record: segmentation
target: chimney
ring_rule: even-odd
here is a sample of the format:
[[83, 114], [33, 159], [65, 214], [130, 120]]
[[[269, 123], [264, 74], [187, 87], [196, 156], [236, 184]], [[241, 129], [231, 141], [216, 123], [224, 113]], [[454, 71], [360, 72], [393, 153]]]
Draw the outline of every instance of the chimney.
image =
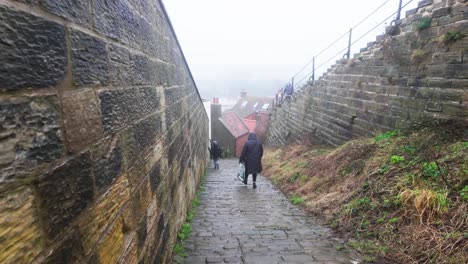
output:
[[245, 98], [247, 96], [247, 92], [243, 89], [240, 94], [241, 99], [242, 98]]
[[212, 104], [219, 104], [219, 98], [218, 97], [214, 97], [212, 101]]

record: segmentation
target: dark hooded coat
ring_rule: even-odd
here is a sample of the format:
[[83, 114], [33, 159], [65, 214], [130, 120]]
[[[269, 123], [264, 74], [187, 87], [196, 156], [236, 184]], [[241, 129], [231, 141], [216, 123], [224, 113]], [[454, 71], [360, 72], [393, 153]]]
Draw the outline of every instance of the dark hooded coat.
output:
[[261, 159], [263, 155], [263, 147], [261, 143], [257, 139], [255, 133], [251, 133], [248, 138], [247, 142], [245, 144], [239, 161], [245, 163], [246, 171], [246, 175], [257, 173], [260, 173], [262, 170], [262, 166]]
[[222, 152], [220, 147], [217, 142], [218, 141], [213, 141], [212, 148], [208, 150], [210, 150], [211, 158], [214, 159], [219, 159], [221, 156], [221, 152]]

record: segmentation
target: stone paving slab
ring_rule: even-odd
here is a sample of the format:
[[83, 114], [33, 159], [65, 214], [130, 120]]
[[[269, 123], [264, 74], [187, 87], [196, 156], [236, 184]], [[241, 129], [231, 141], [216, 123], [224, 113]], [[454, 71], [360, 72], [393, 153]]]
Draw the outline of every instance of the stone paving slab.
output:
[[237, 160], [220, 160], [220, 170], [210, 169], [206, 182], [206, 190], [201, 196], [201, 202], [192, 225], [192, 233], [185, 242], [185, 249], [189, 256], [182, 261], [187, 264], [208, 263], [253, 263], [257, 264], [288, 263], [341, 263], [360, 263], [358, 255], [351, 251], [344, 252], [337, 249], [346, 247], [343, 242], [334, 237], [330, 229], [321, 225], [296, 206], [292, 205], [280, 191], [275, 188], [268, 180], [260, 175], [257, 180], [258, 189], [253, 189], [249, 177], [249, 184], [245, 185], [236, 178], [238, 164]]

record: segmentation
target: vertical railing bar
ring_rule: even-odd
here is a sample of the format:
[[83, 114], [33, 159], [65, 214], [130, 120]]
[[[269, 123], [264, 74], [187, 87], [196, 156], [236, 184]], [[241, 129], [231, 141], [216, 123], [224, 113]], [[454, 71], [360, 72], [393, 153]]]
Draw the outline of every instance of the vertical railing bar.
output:
[[349, 35], [348, 49], [347, 54], [347, 58], [350, 59], [351, 48], [352, 34], [352, 28], [350, 28]]
[[312, 74], [312, 82], [314, 86], [315, 83], [315, 55], [313, 58]]
[[401, 16], [402, 4], [403, 0], [399, 0], [399, 4], [398, 11], [397, 15], [396, 20], [399, 20]]

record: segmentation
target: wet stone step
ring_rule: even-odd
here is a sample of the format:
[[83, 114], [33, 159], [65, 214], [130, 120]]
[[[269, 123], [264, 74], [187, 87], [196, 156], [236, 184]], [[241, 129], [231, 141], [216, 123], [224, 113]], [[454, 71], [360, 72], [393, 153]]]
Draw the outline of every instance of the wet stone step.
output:
[[[334, 236], [330, 229], [321, 225], [314, 219], [308, 216], [299, 208], [291, 204], [284, 195], [271, 184], [268, 180], [261, 176], [257, 178], [257, 189], [253, 189], [250, 178], [249, 184], [245, 185], [236, 179], [238, 160], [220, 160], [220, 170], [210, 169], [196, 217], [193, 221], [191, 234], [185, 242], [185, 246], [188, 256], [184, 258], [177, 257], [176, 261], [180, 263], [269, 263], [360, 263], [359, 255], [346, 247], [342, 241]], [[338, 251], [338, 247], [347, 249]]]

